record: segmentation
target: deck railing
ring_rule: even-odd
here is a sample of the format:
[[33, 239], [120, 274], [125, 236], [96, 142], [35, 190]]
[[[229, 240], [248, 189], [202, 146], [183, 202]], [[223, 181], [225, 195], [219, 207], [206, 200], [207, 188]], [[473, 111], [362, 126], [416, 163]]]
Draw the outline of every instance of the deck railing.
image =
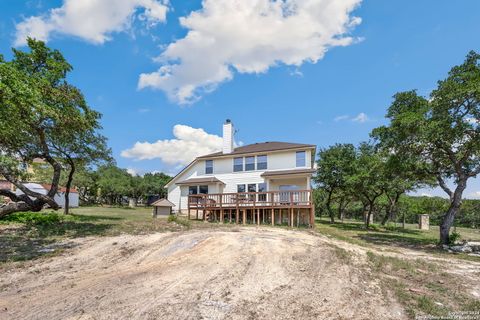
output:
[[281, 207], [297, 207], [308, 208], [312, 206], [312, 190], [291, 190], [289, 191], [276, 191], [254, 192], [227, 193], [205, 194], [188, 195], [188, 207], [191, 209], [210, 209], [233, 208], [240, 208], [244, 209], [246, 207], [250, 208], [270, 207], [274, 208]]

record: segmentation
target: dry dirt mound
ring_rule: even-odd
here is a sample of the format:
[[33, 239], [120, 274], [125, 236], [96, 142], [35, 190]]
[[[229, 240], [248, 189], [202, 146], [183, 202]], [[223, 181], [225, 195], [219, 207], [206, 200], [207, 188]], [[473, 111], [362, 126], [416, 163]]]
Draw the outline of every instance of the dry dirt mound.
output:
[[91, 238], [82, 240], [77, 247], [63, 254], [23, 269], [11, 270], [3, 274], [0, 281], [0, 318], [4, 319], [401, 319], [406, 317], [396, 302], [386, 296], [377, 283], [364, 277], [362, 271], [341, 259], [333, 248], [319, 238], [306, 232], [277, 229], [240, 228], [232, 231], [218, 230], [105, 238]]

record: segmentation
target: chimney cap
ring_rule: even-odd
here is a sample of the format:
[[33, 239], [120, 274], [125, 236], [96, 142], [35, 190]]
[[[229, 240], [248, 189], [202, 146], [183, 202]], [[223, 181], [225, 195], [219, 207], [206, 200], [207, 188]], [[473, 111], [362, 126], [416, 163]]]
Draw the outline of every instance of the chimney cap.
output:
[[225, 122], [227, 124], [231, 123], [231, 120], [230, 119], [226, 119]]

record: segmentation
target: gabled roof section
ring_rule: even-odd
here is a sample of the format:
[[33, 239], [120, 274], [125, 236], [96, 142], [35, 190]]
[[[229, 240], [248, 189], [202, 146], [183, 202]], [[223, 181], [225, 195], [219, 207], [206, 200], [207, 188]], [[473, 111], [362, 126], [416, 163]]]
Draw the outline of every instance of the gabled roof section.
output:
[[316, 145], [282, 142], [265, 142], [261, 143], [257, 143], [239, 147], [235, 148], [233, 152], [228, 154], [223, 154], [222, 151], [214, 153], [198, 157], [197, 159], [213, 158], [223, 156], [242, 155], [240, 154], [258, 153], [276, 151], [304, 148], [311, 149], [316, 148]]

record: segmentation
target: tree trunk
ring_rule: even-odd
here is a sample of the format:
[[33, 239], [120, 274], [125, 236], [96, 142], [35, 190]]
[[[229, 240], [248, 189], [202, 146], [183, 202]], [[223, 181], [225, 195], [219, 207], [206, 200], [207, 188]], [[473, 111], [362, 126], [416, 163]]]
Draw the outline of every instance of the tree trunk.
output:
[[459, 211], [461, 206], [462, 200], [463, 191], [465, 190], [466, 186], [466, 179], [459, 182], [455, 191], [452, 195], [449, 208], [444, 216], [440, 225], [440, 244], [450, 244], [450, 239], [449, 235], [450, 229], [453, 224], [456, 215]]
[[329, 213], [330, 218], [330, 222], [333, 223], [335, 222], [335, 215], [332, 209], [331, 208], [331, 201], [333, 190], [330, 190], [328, 196], [326, 204], [327, 208], [327, 209]]
[[366, 219], [366, 229], [369, 229], [371, 216], [373, 211], [374, 207], [372, 203], [371, 204], [370, 202], [369, 207]]
[[64, 214], [67, 215], [69, 214], [69, 198], [70, 190], [73, 178], [75, 171], [75, 165], [73, 161], [69, 161], [70, 163], [70, 171], [68, 177], [68, 179], [66, 185], [65, 197]]

